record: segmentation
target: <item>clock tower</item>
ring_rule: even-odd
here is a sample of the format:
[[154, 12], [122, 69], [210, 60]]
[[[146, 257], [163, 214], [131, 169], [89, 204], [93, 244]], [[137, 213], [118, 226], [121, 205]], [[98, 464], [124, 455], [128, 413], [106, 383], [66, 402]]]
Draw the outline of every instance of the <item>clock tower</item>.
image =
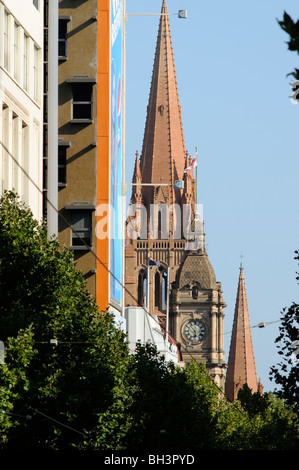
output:
[[219, 387], [224, 387], [225, 368], [224, 345], [224, 312], [225, 304], [222, 296], [221, 283], [216, 281], [215, 274], [203, 245], [201, 249], [187, 251], [183, 261], [177, 272], [176, 279], [172, 286], [171, 301], [171, 330], [174, 337], [181, 345], [182, 358], [185, 363], [190, 362], [191, 358], [206, 364], [210, 374]]
[[125, 266], [126, 306], [145, 306], [150, 314], [156, 316], [169, 335], [179, 345], [182, 361], [187, 365], [193, 357], [196, 361], [205, 363], [213, 379], [219, 386], [224, 388], [225, 369], [223, 336], [224, 310], [225, 305], [222, 298], [221, 284], [216, 281], [215, 274], [205, 249], [203, 223], [198, 214], [196, 200], [196, 182], [193, 171], [196, 155], [192, 158], [186, 150], [185, 146], [173, 52], [166, 1], [163, 0], [156, 47], [141, 156], [136, 152], [135, 165], [129, 215], [126, 228]]

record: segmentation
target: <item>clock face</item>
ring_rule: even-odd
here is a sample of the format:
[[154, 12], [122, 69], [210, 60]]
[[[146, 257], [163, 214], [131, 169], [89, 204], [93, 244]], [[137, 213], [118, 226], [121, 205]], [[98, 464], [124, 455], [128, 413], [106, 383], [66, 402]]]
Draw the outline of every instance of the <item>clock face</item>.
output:
[[192, 342], [197, 342], [202, 341], [206, 334], [206, 329], [203, 323], [199, 320], [196, 319], [188, 321], [184, 328], [184, 334], [187, 339]]

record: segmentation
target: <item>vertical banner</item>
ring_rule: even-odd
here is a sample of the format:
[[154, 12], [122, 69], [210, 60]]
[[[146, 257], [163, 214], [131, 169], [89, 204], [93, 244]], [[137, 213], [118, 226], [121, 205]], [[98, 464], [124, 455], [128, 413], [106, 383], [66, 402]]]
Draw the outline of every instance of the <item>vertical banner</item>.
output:
[[111, 89], [110, 90], [110, 163], [110, 255], [110, 296], [111, 303], [116, 304], [120, 308], [122, 300], [122, 291], [121, 287], [122, 275], [122, 196], [122, 130], [123, 112], [122, 108], [123, 100], [123, 21], [123, 0], [110, 0], [111, 35], [110, 40], [111, 47], [110, 56], [111, 71], [110, 76]]

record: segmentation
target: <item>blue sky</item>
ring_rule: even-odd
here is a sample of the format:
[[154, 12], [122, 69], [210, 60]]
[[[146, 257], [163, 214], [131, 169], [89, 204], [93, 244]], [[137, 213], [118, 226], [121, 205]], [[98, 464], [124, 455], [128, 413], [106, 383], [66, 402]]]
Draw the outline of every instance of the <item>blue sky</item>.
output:
[[[186, 147], [192, 156], [197, 146], [199, 155], [198, 178], [198, 198], [203, 207], [207, 250], [218, 280], [222, 283], [224, 300], [227, 304], [225, 311], [225, 352], [228, 357], [240, 265], [242, 255], [257, 373], [263, 383], [265, 391], [274, 390], [275, 384], [269, 380], [270, 367], [280, 360], [274, 340], [278, 335], [280, 313], [283, 308], [299, 301], [298, 286], [296, 279], [297, 263], [294, 259], [294, 251], [299, 248], [299, 211], [298, 194], [299, 154], [298, 143], [299, 107], [290, 101], [292, 77], [286, 77], [299, 63], [298, 55], [287, 50], [288, 35], [281, 30], [276, 19], [282, 19], [285, 10], [295, 19], [299, 19], [299, 3], [294, 0], [252, 0], [248, 2], [215, 0], [207, 2], [196, 0], [167, 0], [169, 14], [185, 8], [188, 12], [187, 20], [171, 16], [170, 23]], [[128, 16], [126, 35], [126, 182], [131, 182], [136, 150], [141, 154], [146, 113], [158, 27], [159, 16]], [[160, 13], [162, 0], [127, 0], [127, 13]], [[255, 326], [260, 322], [270, 323], [263, 330]]]

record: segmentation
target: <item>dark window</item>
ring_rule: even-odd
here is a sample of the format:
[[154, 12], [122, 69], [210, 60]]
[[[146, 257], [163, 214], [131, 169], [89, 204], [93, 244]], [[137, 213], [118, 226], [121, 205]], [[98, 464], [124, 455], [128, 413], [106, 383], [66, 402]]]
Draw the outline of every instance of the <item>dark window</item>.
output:
[[73, 113], [72, 118], [75, 120], [92, 120], [92, 85], [89, 83], [84, 83], [73, 83], [72, 87], [73, 93]]
[[59, 185], [66, 185], [66, 155], [67, 147], [65, 146], [59, 145], [58, 148], [58, 181]]
[[157, 271], [155, 274], [155, 307], [160, 310], [161, 308], [161, 277], [159, 272]]
[[166, 311], [167, 301], [167, 273], [164, 271], [162, 274], [162, 287], [161, 285], [162, 294], [161, 292], [162, 298], [162, 302], [161, 309], [162, 311]]
[[33, 0], [33, 4], [37, 10], [38, 8], [39, 10], [39, 0]]
[[58, 56], [61, 57], [67, 57], [67, 37], [66, 39], [67, 31], [67, 24], [68, 20], [63, 19], [59, 19], [59, 30], [58, 49]]
[[91, 246], [92, 241], [91, 240], [91, 217], [92, 215], [90, 211], [86, 212], [87, 211], [72, 211], [71, 215], [72, 237], [72, 247], [83, 246], [87, 245]]
[[192, 297], [193, 299], [197, 299], [198, 297], [198, 288], [197, 286], [193, 286], [192, 289]]

